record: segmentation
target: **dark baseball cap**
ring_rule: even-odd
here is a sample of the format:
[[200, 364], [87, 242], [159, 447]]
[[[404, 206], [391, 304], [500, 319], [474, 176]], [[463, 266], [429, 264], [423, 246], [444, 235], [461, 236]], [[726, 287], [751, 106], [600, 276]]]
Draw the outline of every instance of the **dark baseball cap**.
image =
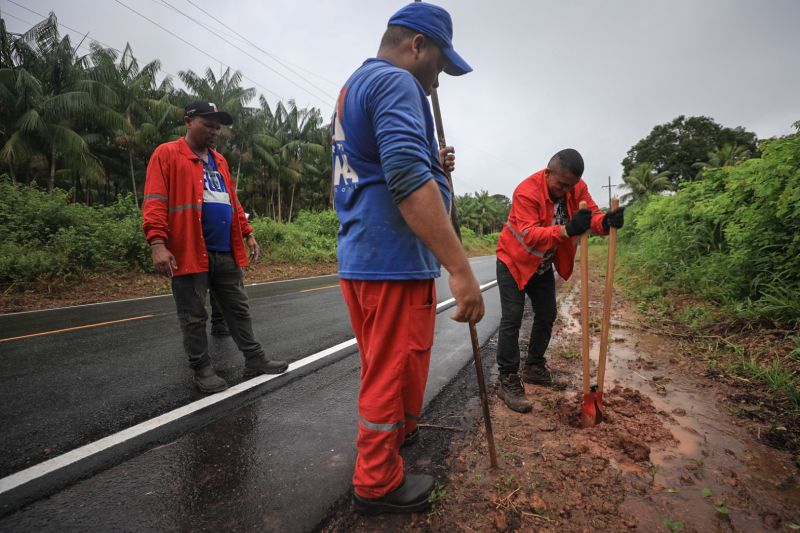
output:
[[413, 2], [400, 9], [389, 19], [388, 24], [403, 26], [416, 31], [432, 39], [442, 50], [449, 64], [444, 70], [449, 75], [458, 76], [473, 71], [472, 67], [454, 50], [452, 42], [453, 29], [451, 17], [446, 10], [436, 5], [425, 2]]
[[233, 125], [233, 119], [231, 115], [223, 111], [219, 111], [217, 107], [214, 103], [206, 101], [196, 101], [189, 104], [185, 107], [185, 116], [189, 118], [194, 118], [200, 116], [217, 118], [221, 124], [228, 126]]

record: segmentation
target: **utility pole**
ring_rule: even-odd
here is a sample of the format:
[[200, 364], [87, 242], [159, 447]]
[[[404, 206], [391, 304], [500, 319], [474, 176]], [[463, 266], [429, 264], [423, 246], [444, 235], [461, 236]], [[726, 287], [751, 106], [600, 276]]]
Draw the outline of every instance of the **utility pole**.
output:
[[609, 208], [610, 210], [612, 196], [612, 192], [611, 192], [613, 187], [616, 187], [616, 185], [612, 185], [611, 182], [610, 176], [608, 176], [608, 185], [602, 186], [600, 187], [603, 188], [608, 188], [609, 202]]

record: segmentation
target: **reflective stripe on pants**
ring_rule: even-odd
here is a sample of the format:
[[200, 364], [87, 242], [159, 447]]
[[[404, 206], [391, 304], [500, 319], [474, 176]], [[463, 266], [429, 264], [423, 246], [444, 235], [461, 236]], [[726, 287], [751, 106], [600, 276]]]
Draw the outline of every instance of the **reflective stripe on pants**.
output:
[[360, 419], [357, 443], [358, 452], [353, 479], [354, 491], [363, 498], [379, 498], [395, 489], [403, 481], [403, 461], [398, 451], [405, 435], [414, 429], [421, 410], [429, 366], [436, 312], [436, 296], [434, 280], [377, 281], [340, 280], [340, 286], [348, 307], [352, 326], [358, 343], [361, 361], [361, 382], [358, 405]]

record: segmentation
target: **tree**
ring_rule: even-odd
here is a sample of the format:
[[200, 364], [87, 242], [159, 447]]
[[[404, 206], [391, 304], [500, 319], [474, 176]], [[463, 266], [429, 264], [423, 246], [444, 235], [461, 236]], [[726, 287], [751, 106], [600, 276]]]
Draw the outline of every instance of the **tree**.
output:
[[673, 185], [670, 179], [668, 171], [655, 172], [652, 164], [648, 163], [641, 163], [628, 174], [623, 177], [623, 188], [630, 190], [621, 197], [622, 203], [631, 203], [641, 199], [649, 195], [674, 190]]
[[485, 190], [475, 193], [467, 193], [457, 198], [456, 203], [459, 219], [462, 225], [471, 229], [478, 235], [482, 236], [487, 232], [499, 231], [507, 218], [510, 205], [508, 198], [502, 195], [491, 195]]
[[160, 68], [160, 61], [154, 60], [140, 68], [138, 61], [133, 54], [132, 49], [128, 43], [117, 61], [117, 52], [93, 44], [91, 77], [111, 88], [117, 98], [115, 107], [124, 118], [126, 128], [113, 132], [113, 144], [123, 149], [127, 157], [133, 194], [136, 207], [139, 208], [134, 163], [137, 152], [144, 152], [148, 150], [152, 134], [152, 127], [156, 127], [156, 121], [150, 113], [163, 114], [164, 106], [173, 107], [167, 111], [172, 117], [180, 116], [180, 110], [156, 97], [165, 89], [157, 86], [156, 75]]
[[649, 162], [656, 173], [667, 172], [672, 183], [676, 185], [683, 181], [694, 181], [701, 170], [693, 165], [700, 161], [706, 161], [709, 152], [727, 144], [739, 146], [753, 154], [757, 153], [756, 135], [739, 127], [731, 129], [721, 126], [712, 119], [704, 116], [687, 118], [681, 115], [669, 123], [656, 126], [647, 137], [641, 140], [630, 149], [622, 163], [624, 176], [629, 174], [640, 164]]
[[117, 96], [105, 86], [86, 77], [87, 58], [78, 56], [68, 36], [59, 37], [57, 18], [52, 14], [13, 42], [11, 55], [22, 68], [0, 68], [0, 82], [4, 87], [2, 92], [3, 106], [10, 108], [9, 114], [16, 117], [11, 126], [14, 131], [7, 139], [0, 151], [0, 158], [12, 166], [36, 151], [46, 155], [49, 165], [48, 190], [54, 189], [57, 171], [60, 165], [66, 166], [78, 181], [81, 175], [88, 179], [104, 179], [104, 172], [97, 158], [90, 152], [89, 143], [94, 137], [81, 134], [83, 124], [88, 121], [105, 128], [123, 127], [121, 117], [110, 108]]
[[696, 162], [693, 166], [700, 169], [713, 168], [720, 168], [733, 165], [740, 161], [750, 158], [750, 152], [746, 147], [733, 144], [726, 144], [721, 147], [716, 147], [708, 153], [708, 159], [704, 162]]

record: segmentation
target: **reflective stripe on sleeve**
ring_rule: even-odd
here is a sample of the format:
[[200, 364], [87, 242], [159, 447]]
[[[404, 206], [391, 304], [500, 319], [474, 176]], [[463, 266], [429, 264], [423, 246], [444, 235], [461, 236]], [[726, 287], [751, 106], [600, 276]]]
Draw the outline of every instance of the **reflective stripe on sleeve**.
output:
[[165, 196], [157, 194], [149, 194], [145, 196], [144, 195], [143, 202], [149, 200], [160, 200], [166, 202], [168, 201], [168, 198]]
[[523, 236], [516, 232], [509, 222], [506, 222], [506, 226], [508, 227], [512, 234], [517, 240], [520, 244], [527, 252], [536, 256], [540, 258], [543, 258], [545, 254], [529, 247], [524, 241]]
[[203, 205], [191, 203], [193, 204], [185, 204], [172, 207], [169, 208], [169, 212], [173, 212], [180, 211], [188, 209], [202, 210], [202, 206]]

